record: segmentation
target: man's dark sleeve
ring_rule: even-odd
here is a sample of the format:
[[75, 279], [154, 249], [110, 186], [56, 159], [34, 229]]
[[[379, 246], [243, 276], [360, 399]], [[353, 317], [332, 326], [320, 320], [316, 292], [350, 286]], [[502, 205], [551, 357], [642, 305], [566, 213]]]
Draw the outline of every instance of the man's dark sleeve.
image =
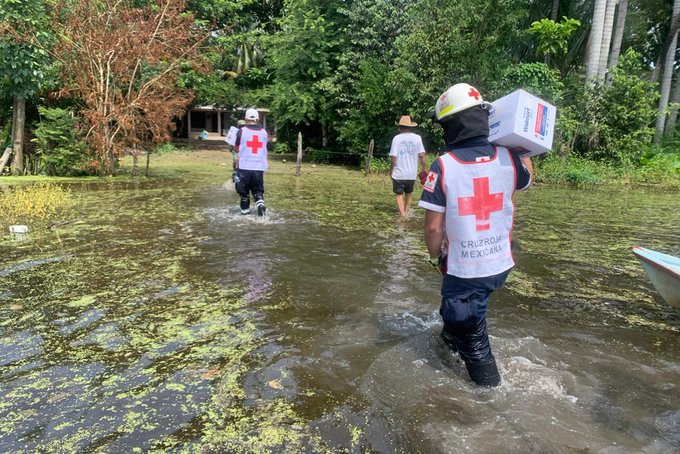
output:
[[527, 188], [531, 183], [531, 177], [529, 172], [524, 166], [521, 161], [520, 156], [514, 152], [510, 152], [514, 167], [515, 167], [517, 179], [516, 180], [516, 190], [522, 190]]
[[241, 131], [240, 127], [237, 133], [234, 146], [240, 146], [241, 139], [242, 133], [242, 129]]

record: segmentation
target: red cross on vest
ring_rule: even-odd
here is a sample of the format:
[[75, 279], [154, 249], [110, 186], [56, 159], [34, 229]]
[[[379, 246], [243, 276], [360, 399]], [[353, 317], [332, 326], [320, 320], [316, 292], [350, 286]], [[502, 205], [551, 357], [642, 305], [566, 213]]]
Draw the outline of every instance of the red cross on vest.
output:
[[251, 140], [246, 142], [246, 146], [247, 146], [251, 149], [253, 154], [257, 154], [259, 149], [263, 147], [264, 143], [260, 141], [259, 140], [258, 136], [254, 135]]
[[473, 87], [470, 87], [470, 91], [468, 93], [469, 96], [475, 98], [475, 100], [479, 100], [480, 96], [481, 96], [479, 92]]
[[430, 174], [428, 178], [428, 180], [431, 184], [433, 182], [435, 178], [434, 174]]
[[460, 216], [474, 215], [476, 222], [476, 231], [484, 231], [490, 229], [490, 214], [495, 211], [499, 211], [503, 209], [503, 192], [499, 193], [489, 194], [489, 177], [473, 178], [474, 196], [470, 197], [458, 197], [458, 211]]

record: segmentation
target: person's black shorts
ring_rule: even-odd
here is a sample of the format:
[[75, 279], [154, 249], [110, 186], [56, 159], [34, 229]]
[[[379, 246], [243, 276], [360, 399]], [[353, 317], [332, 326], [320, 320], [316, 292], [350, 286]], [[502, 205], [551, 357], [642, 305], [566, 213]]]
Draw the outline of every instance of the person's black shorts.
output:
[[396, 194], [403, 194], [401, 193], [411, 194], [414, 188], [415, 180], [398, 180], [392, 179], [393, 183], [393, 192]]

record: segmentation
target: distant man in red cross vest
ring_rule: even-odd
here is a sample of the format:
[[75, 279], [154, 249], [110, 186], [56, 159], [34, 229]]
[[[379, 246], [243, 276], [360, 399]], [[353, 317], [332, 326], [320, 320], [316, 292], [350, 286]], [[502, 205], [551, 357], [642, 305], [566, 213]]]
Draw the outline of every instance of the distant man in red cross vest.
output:
[[258, 124], [259, 116], [257, 110], [251, 108], [246, 110], [245, 117], [245, 124], [237, 134], [234, 148], [238, 156], [236, 164], [235, 187], [237, 192], [240, 196], [240, 206], [241, 214], [246, 215], [250, 213], [250, 194], [252, 194], [257, 210], [258, 216], [263, 217], [266, 213], [266, 208], [263, 196], [264, 192], [264, 173], [268, 168], [267, 141], [267, 132]]
[[514, 263], [511, 248], [511, 236], [514, 212], [514, 191], [529, 188], [533, 171], [530, 158], [522, 158], [505, 148], [489, 144], [488, 107], [477, 90], [468, 84], [460, 83], [449, 88], [437, 101], [433, 120], [443, 126], [445, 143], [444, 154], [433, 163], [426, 178], [419, 206], [425, 209], [425, 238], [431, 263], [443, 273], [440, 313], [443, 320], [442, 338], [449, 347], [460, 355], [472, 380], [481, 386], [497, 386], [500, 382], [500, 376], [489, 342], [486, 320], [488, 301], [492, 292], [503, 285]]

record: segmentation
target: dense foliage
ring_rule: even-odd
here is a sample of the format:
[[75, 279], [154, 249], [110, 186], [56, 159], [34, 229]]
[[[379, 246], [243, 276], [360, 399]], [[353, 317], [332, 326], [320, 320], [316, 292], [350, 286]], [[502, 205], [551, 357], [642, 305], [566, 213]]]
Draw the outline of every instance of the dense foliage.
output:
[[33, 166], [37, 173], [44, 173], [48, 175], [65, 175], [87, 173], [87, 161], [88, 157], [87, 148], [82, 138], [81, 127], [81, 120], [73, 115], [70, 111], [58, 108], [40, 108], [41, 120], [35, 131], [35, 153]]
[[[665, 46], [672, 31], [672, 0], [633, 0], [610, 3], [617, 18], [598, 16], [594, 0], [420, 0], [408, 2], [403, 0], [235, 0], [203, 1], [171, 2], [160, 0], [130, 0], [92, 3], [81, 0], [63, 0], [42, 14], [52, 19], [50, 33], [68, 40], [56, 40], [56, 47], [31, 41], [21, 44], [30, 48], [35, 59], [48, 50], [56, 56], [63, 74], [57, 87], [48, 84], [31, 97], [38, 104], [72, 109], [99, 125], [88, 134], [88, 143], [105, 165], [132, 143], [167, 139], [168, 124], [190, 103], [216, 105], [228, 110], [254, 104], [271, 110], [270, 133], [278, 135], [278, 150], [295, 150], [298, 133], [302, 131], [305, 149], [314, 150], [318, 161], [361, 163], [371, 139], [375, 140], [375, 156], [385, 156], [395, 129], [394, 123], [402, 114], [410, 114], [420, 125], [427, 149], [434, 152], [441, 143], [440, 133], [427, 119], [437, 96], [454, 83], [467, 82], [477, 87], [486, 100], [494, 100], [520, 87], [556, 105], [559, 113], [553, 150], [559, 163], [568, 166], [570, 156], [620, 168], [640, 168], [661, 162], [676, 163], [675, 120], [680, 92], [678, 77], [672, 77], [675, 95], [666, 109], [660, 82]], [[133, 75], [114, 71], [103, 79], [85, 71], [86, 55], [64, 47], [85, 34], [71, 25], [94, 23], [83, 14], [86, 9], [100, 12], [106, 23], [95, 25], [127, 38], [94, 40], [103, 54], [114, 53], [119, 67], [138, 68]], [[153, 52], [144, 53], [145, 41], [125, 24], [133, 17], [146, 24], [171, 5], [175, 22], [162, 22], [168, 31]], [[157, 84], [144, 103], [134, 102], [135, 94], [171, 66], [170, 77]], [[662, 145], [652, 146], [655, 118], [668, 110]], [[585, 83], [586, 65], [595, 63], [592, 42], [603, 43], [598, 68], [591, 68]], [[103, 80], [113, 84], [110, 101], [92, 104], [109, 92], [97, 92]], [[159, 53], [174, 35], [176, 52], [162, 57]], [[0, 0], [0, 11], [8, 11], [20, 0]], [[54, 166], [42, 172], [74, 173]], [[117, 109], [107, 110], [114, 99], [122, 101]], [[41, 66], [35, 76], [40, 79], [48, 68]], [[50, 93], [69, 94], [57, 101]], [[124, 131], [111, 136], [110, 130], [124, 127]], [[39, 118], [34, 118], [32, 129], [38, 128]], [[121, 51], [136, 49], [130, 57]], [[5, 77], [0, 85], [12, 82]]]

